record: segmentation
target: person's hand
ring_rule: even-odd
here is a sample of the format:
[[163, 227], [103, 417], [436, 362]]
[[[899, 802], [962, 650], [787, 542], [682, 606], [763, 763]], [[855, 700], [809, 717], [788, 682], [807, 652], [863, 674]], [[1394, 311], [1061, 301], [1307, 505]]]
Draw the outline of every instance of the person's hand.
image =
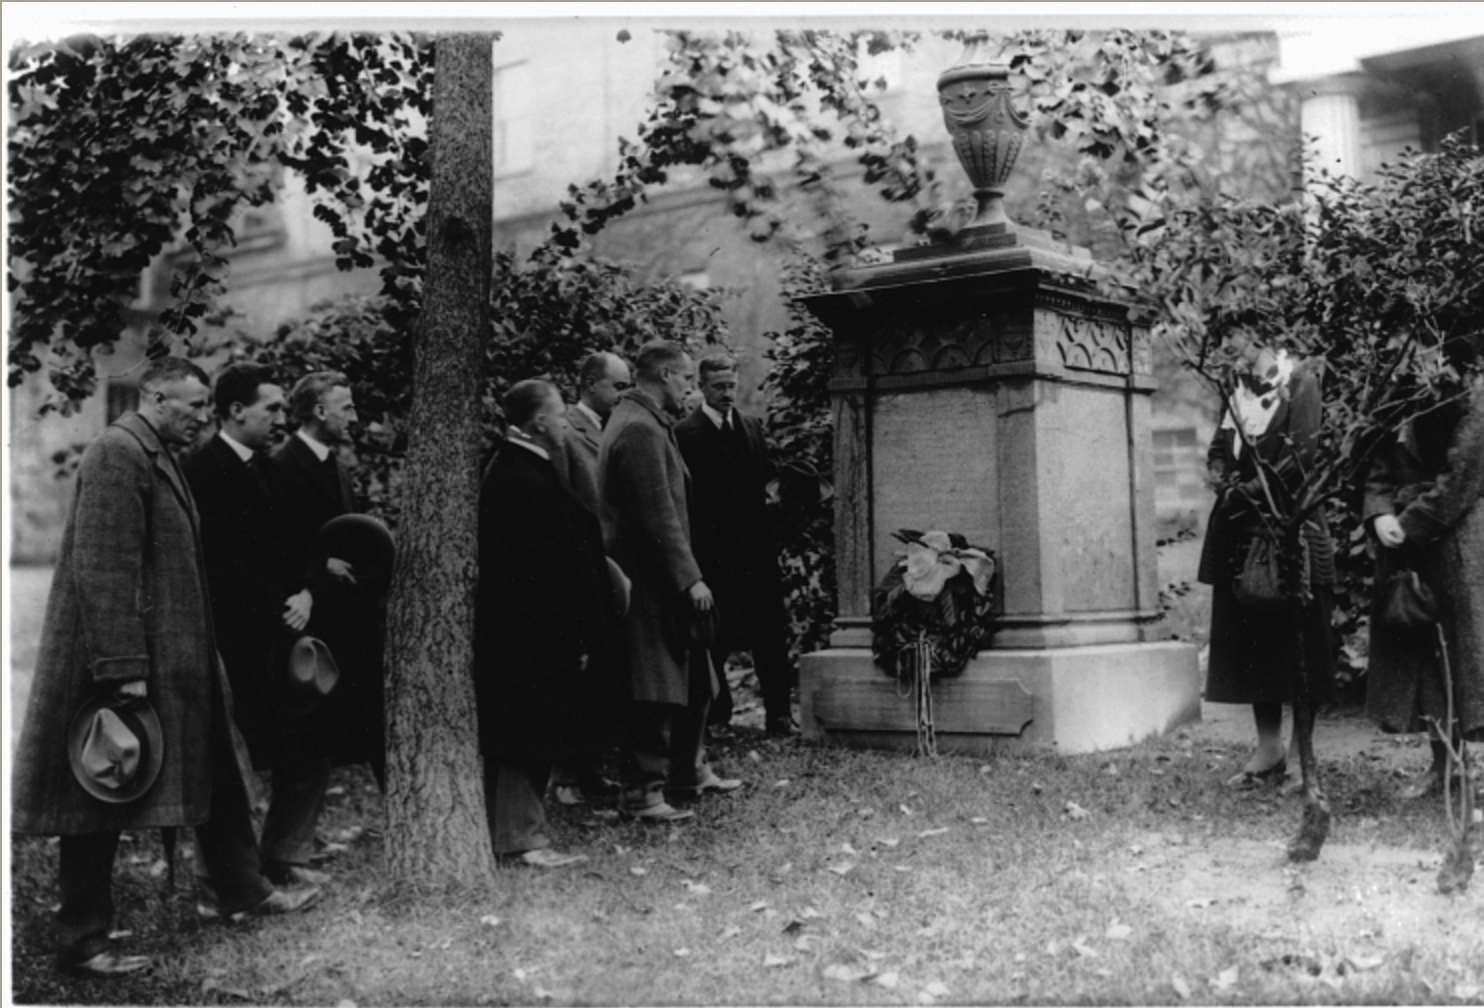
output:
[[117, 695], [125, 697], [137, 697], [142, 698], [147, 695], [147, 684], [145, 680], [136, 680], [123, 683], [118, 686], [116, 690]]
[[714, 603], [713, 594], [703, 581], [698, 581], [687, 590], [688, 596], [694, 608], [700, 612], [706, 612], [712, 610]]
[[292, 630], [297, 631], [303, 630], [311, 617], [313, 601], [312, 594], [307, 588], [286, 599], [282, 617], [284, 624]]
[[1390, 548], [1396, 548], [1402, 545], [1406, 539], [1406, 535], [1398, 520], [1393, 514], [1379, 515], [1374, 521], [1373, 527], [1378, 539], [1383, 546]]
[[333, 579], [343, 584], [353, 585], [357, 584], [352, 565], [340, 558], [331, 557], [326, 560], [325, 569]]

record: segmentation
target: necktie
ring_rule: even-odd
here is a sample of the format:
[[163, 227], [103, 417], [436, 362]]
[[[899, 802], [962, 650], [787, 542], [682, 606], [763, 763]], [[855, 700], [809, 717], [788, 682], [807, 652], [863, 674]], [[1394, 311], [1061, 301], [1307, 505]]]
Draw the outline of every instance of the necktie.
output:
[[269, 489], [265, 469], [265, 459], [261, 452], [256, 452], [247, 460], [246, 464], [260, 492], [265, 499], [269, 498]]

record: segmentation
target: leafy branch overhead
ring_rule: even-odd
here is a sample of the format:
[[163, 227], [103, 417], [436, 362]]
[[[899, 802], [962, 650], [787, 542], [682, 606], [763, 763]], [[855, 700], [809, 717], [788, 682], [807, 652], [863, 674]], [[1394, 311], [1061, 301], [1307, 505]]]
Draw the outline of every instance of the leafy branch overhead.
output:
[[7, 376], [11, 386], [45, 366], [62, 408], [90, 394], [96, 382], [92, 352], [110, 346], [124, 332], [141, 273], [162, 253], [174, 264], [170, 303], [158, 322], [163, 335], [189, 337], [219, 312], [240, 212], [275, 200], [284, 168], [296, 169], [316, 201], [315, 216], [331, 227], [341, 268], [370, 265], [381, 255], [387, 292], [395, 295], [416, 283], [423, 264], [422, 212], [427, 200], [426, 119], [430, 111], [432, 51], [426, 38], [396, 33], [383, 35], [314, 34], [290, 39], [259, 35], [142, 36], [114, 41], [85, 35], [54, 44], [18, 48], [11, 53], [9, 164], [12, 223], [8, 281], [16, 300]]

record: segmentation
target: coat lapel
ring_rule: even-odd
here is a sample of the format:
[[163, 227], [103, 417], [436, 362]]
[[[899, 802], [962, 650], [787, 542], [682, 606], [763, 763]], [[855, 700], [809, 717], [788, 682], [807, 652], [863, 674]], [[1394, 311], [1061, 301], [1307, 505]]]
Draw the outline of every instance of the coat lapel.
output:
[[172, 490], [188, 515], [199, 548], [199, 519], [192, 495], [178, 466], [152, 426], [136, 413], [129, 413], [115, 422], [135, 437], [150, 456], [155, 468]]

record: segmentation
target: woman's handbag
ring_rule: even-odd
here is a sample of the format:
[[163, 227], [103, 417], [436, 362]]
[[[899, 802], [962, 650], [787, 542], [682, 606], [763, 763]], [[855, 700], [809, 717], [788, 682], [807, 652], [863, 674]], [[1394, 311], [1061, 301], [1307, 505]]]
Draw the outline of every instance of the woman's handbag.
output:
[[1286, 603], [1282, 588], [1279, 560], [1279, 547], [1276, 537], [1265, 530], [1259, 530], [1248, 540], [1241, 568], [1232, 585], [1233, 594], [1237, 602], [1247, 607], [1261, 609], [1282, 609]]
[[1391, 573], [1383, 583], [1376, 617], [1378, 624], [1394, 630], [1415, 630], [1428, 628], [1437, 622], [1437, 607], [1435, 595], [1414, 569], [1402, 569]]

